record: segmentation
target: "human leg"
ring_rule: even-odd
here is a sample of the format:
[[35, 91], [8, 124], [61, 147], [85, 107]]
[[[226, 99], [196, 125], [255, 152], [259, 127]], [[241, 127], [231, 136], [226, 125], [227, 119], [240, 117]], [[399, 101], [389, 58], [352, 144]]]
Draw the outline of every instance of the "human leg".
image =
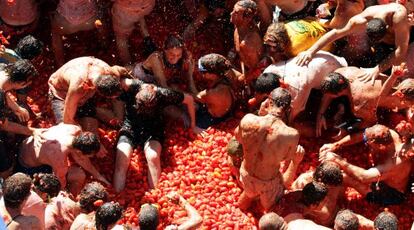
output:
[[160, 142], [155, 140], [151, 140], [146, 142], [144, 146], [144, 150], [145, 156], [147, 160], [149, 170], [148, 175], [148, 180], [149, 186], [150, 188], [154, 188], [157, 186], [159, 178], [161, 173], [161, 169], [160, 158], [162, 147]]
[[117, 146], [116, 157], [115, 167], [113, 180], [115, 192], [119, 193], [120, 192], [124, 189], [126, 180], [127, 173], [129, 166], [129, 165], [133, 150], [133, 147], [129, 142], [125, 141], [126, 136], [121, 136], [119, 139]]

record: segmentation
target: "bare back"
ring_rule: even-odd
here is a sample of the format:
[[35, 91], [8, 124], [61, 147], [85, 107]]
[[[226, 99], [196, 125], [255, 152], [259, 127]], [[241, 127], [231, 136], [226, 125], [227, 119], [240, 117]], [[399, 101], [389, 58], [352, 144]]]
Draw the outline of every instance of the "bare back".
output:
[[259, 117], [252, 114], [248, 114], [241, 120], [239, 128], [239, 134], [240, 141], [243, 146], [244, 158], [242, 166], [250, 175], [262, 180], [269, 180], [274, 178], [280, 174], [279, 170], [280, 162], [284, 160], [290, 160], [296, 150], [299, 138], [297, 130], [289, 127], [280, 119], [270, 115]]
[[[109, 65], [101, 60], [93, 57], [82, 57], [73, 59], [65, 64], [54, 73], [50, 77], [48, 82], [51, 93], [55, 96], [63, 100], [65, 99], [69, 89], [72, 84], [75, 84], [75, 86], [79, 86], [80, 91], [81, 90], [80, 86], [83, 82], [92, 81], [97, 77], [102, 74], [109, 73], [110, 69]], [[88, 94], [83, 96], [86, 98], [90, 98], [95, 92], [95, 90], [88, 90]]]
[[212, 89], [207, 90], [205, 95], [202, 99], [207, 105], [209, 113], [215, 117], [221, 117], [227, 114], [231, 109], [233, 105], [233, 97], [230, 86], [229, 86], [221, 84], [216, 87]]
[[58, 177], [63, 185], [65, 185], [65, 178], [68, 167], [68, 157], [74, 136], [81, 131], [80, 127], [73, 125], [61, 123], [48, 129], [43, 135], [46, 140], [44, 143], [38, 143], [40, 140], [35, 140], [31, 137], [27, 138], [22, 144], [20, 148], [19, 162], [26, 167], [35, 167], [43, 165], [48, 165], [52, 167], [54, 172]]

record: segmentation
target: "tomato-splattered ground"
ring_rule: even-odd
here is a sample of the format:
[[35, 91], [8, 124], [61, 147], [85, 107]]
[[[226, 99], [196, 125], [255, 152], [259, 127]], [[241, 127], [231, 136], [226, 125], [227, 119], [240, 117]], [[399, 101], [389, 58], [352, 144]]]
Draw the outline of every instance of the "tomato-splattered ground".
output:
[[[238, 121], [234, 119], [220, 126], [208, 130], [208, 135], [204, 138], [195, 136], [175, 125], [167, 130], [167, 137], [163, 147], [162, 162], [163, 171], [158, 189], [147, 193], [147, 172], [145, 159], [140, 149], [135, 150], [128, 175], [125, 191], [117, 195], [111, 193], [111, 197], [122, 204], [126, 210], [123, 222], [136, 224], [140, 205], [145, 202], [155, 202], [160, 206], [162, 221], [162, 226], [179, 222], [186, 214], [184, 210], [166, 200], [165, 195], [170, 191], [179, 191], [200, 213], [204, 217], [203, 229], [255, 229], [259, 216], [249, 213], [243, 213], [237, 207], [236, 203], [241, 191], [234, 179], [230, 174], [230, 169], [227, 163], [225, 147]], [[56, 68], [53, 59], [53, 54], [50, 50], [50, 31], [47, 20], [43, 20], [37, 35], [47, 44], [47, 50], [44, 54], [41, 62], [37, 63], [41, 76], [33, 84], [32, 90], [29, 95], [32, 108], [35, 112], [41, 112], [43, 117], [32, 125], [44, 127], [50, 126], [53, 121], [49, 104], [47, 102], [47, 79]], [[168, 32], [182, 32], [188, 19], [181, 1], [167, 0], [169, 1], [157, 1], [156, 9], [147, 19], [150, 33], [160, 47]], [[102, 49], [98, 44], [99, 38], [92, 32], [83, 32], [71, 36], [67, 36], [65, 48], [67, 60], [82, 55], [92, 55], [101, 58], [111, 64], [119, 64], [113, 39], [108, 48]], [[192, 49], [195, 58], [210, 52], [218, 52], [224, 54], [232, 47], [232, 41], [224, 42], [222, 28], [215, 22], [203, 28], [204, 33], [197, 35], [197, 42], [192, 43]], [[112, 150], [108, 156], [95, 162], [108, 179], [112, 178], [114, 160], [114, 151], [117, 131], [102, 126], [101, 138], [108, 150]], [[371, 219], [384, 209], [380, 206], [370, 205], [359, 197], [358, 194], [349, 189], [347, 193], [348, 202], [344, 206]], [[317, 165], [317, 150], [324, 143], [320, 140], [300, 140], [307, 152], [304, 160], [299, 170], [303, 172]], [[409, 229], [413, 220], [413, 209], [414, 199], [412, 194], [404, 205], [389, 207], [399, 218], [402, 229]], [[367, 150], [362, 146], [355, 146], [341, 152], [352, 161], [368, 167]], [[137, 30], [131, 38], [132, 49], [135, 54], [135, 60], [139, 61], [143, 60], [140, 50], [142, 49], [141, 38]]]

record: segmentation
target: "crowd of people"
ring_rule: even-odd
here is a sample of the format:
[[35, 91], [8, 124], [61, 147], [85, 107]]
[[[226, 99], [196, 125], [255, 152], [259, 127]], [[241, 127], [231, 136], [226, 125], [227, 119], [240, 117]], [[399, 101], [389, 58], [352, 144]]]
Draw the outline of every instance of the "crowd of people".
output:
[[[257, 202], [263, 214], [258, 229], [328, 229], [343, 230], [366, 229], [393, 230], [398, 229], [398, 218], [389, 211], [380, 212], [374, 221], [348, 209], [341, 209], [346, 186], [353, 188], [370, 203], [384, 206], [404, 204], [411, 194], [414, 147], [414, 45], [411, 27], [414, 23], [414, 3], [410, 0], [384, 1], [356, 0], [300, 1], [278, 0], [185, 0], [184, 4], [193, 20], [182, 30], [168, 35], [159, 51], [145, 20], [157, 4], [154, 0], [124, 0], [104, 1], [82, 0], [37, 1], [31, 0], [0, 0], [0, 132], [0, 229], [129, 229], [133, 227], [117, 224], [123, 214], [122, 205], [110, 200], [106, 187], [111, 186], [117, 194], [124, 190], [134, 149], [142, 148], [148, 167], [147, 181], [150, 189], [157, 188], [162, 171], [161, 162], [165, 132], [171, 121], [181, 124], [196, 135], [204, 135], [209, 127], [228, 121], [238, 113], [244, 113], [228, 146], [229, 163], [242, 191], [237, 207], [246, 212]], [[38, 23], [46, 17], [50, 20], [51, 42], [57, 67], [48, 79], [48, 97], [55, 123], [51, 128], [33, 128], [27, 123], [37, 117], [29, 105], [27, 94], [39, 74], [37, 68], [47, 42], [33, 36], [34, 31], [43, 29]], [[87, 30], [98, 30], [100, 47], [108, 46], [110, 33], [114, 34], [119, 61], [115, 66], [93, 56], [83, 56], [65, 61], [64, 36]], [[229, 53], [203, 53], [197, 60], [188, 46], [203, 25], [212, 21], [235, 32], [233, 37], [226, 37], [233, 45]], [[106, 178], [90, 158], [105, 156], [109, 152], [101, 142], [98, 129], [102, 125], [118, 129], [113, 178]], [[299, 144], [300, 138], [322, 138], [326, 140], [319, 150], [320, 165], [313, 170], [297, 175], [307, 149]], [[175, 191], [167, 195], [170, 202], [183, 206], [189, 218], [179, 226], [171, 225], [167, 229], [196, 229], [202, 225], [203, 218], [187, 200]], [[365, 154], [372, 162], [370, 169], [350, 163], [340, 152], [342, 147], [364, 143], [370, 151]], [[143, 204], [140, 210], [139, 230], [157, 229], [160, 213], [154, 204]], [[142, 36], [144, 60], [135, 60], [137, 55], [131, 55], [130, 38], [137, 22]], [[397, 113], [404, 118], [394, 125], [388, 119]]]

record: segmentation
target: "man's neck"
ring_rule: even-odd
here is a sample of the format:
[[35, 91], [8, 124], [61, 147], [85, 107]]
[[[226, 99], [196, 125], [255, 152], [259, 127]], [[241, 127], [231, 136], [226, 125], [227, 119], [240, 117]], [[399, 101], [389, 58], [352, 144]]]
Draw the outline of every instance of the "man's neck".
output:
[[253, 22], [248, 22], [250, 23], [247, 23], [236, 26], [240, 37], [241, 37], [250, 32], [254, 29], [255, 25]]

